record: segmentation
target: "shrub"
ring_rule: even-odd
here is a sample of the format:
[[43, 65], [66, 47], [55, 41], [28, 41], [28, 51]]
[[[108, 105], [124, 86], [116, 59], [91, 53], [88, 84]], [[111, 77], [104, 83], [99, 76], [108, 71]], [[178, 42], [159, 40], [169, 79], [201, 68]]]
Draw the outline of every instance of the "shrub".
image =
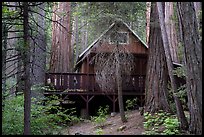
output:
[[135, 98], [131, 100], [131, 99], [126, 100], [126, 110], [129, 111], [129, 110], [134, 108], [137, 103], [137, 98]]
[[23, 132], [23, 120], [24, 122], [23, 115], [24, 110], [23, 105], [23, 96], [19, 96], [15, 97], [9, 97], [8, 99], [4, 100], [3, 99], [4, 104], [4, 108], [2, 114], [2, 135], [9, 135], [16, 134], [16, 135], [24, 133]]
[[103, 127], [106, 120], [109, 108], [109, 106], [107, 106], [104, 108], [100, 106], [97, 113], [98, 116], [93, 116], [91, 117], [91, 121], [93, 121], [97, 126], [102, 127]]
[[[54, 106], [53, 104], [57, 103], [57, 100], [51, 99], [51, 100], [47, 102], [45, 106], [41, 105], [42, 103], [41, 101], [37, 102], [36, 102], [35, 98], [32, 98], [31, 113], [31, 134], [35, 135], [52, 134], [60, 134], [60, 131], [67, 122], [70, 122], [74, 120], [76, 121], [79, 119], [71, 114], [73, 114], [75, 110], [74, 108], [66, 110], [64, 110], [59, 106]], [[5, 104], [3, 112], [2, 123], [2, 134], [5, 135], [14, 135], [23, 134], [23, 129], [24, 125], [23, 121], [24, 109], [24, 99], [23, 95], [18, 95], [20, 96], [11, 97], [4, 100], [4, 104]], [[55, 110], [55, 113], [50, 113], [50, 109]]]
[[157, 134], [170, 135], [179, 134], [179, 124], [178, 120], [175, 116], [171, 115], [168, 113], [161, 111], [159, 111], [159, 113], [152, 114], [148, 113], [149, 112], [144, 113], [145, 122], [143, 122], [144, 124], [145, 132], [142, 134], [151, 135], [159, 135]]
[[167, 117], [169, 118], [166, 118], [163, 125], [164, 125], [166, 129], [163, 131], [163, 134], [168, 135], [172, 135], [179, 134], [179, 123], [177, 118]]

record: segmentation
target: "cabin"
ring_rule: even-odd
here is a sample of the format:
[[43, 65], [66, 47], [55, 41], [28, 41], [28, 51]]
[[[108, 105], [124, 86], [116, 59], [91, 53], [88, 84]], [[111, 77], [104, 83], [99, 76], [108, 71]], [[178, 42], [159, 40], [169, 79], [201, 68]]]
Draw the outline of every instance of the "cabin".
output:
[[[116, 92], [117, 94], [117, 89], [113, 91], [103, 91], [99, 87], [97, 82], [96, 82], [94, 77], [96, 73], [94, 60], [96, 55], [100, 53], [110, 54], [113, 53], [117, 45], [115, 41], [118, 39], [118, 47], [120, 51], [127, 54], [131, 54], [133, 62], [135, 63], [131, 66], [133, 66], [133, 70], [131, 72], [129, 83], [124, 83], [123, 81], [123, 86], [124, 94], [130, 94], [134, 95], [145, 92], [144, 91], [144, 85], [146, 70], [147, 63], [148, 49], [146, 45], [139, 37], [136, 33], [132, 31], [126, 23], [122, 22], [115, 22], [117, 23], [113, 23], [110, 27], [83, 52], [79, 55], [75, 69], [76, 69], [78, 73], [84, 73], [91, 76], [89, 80], [92, 82], [89, 82], [94, 84], [90, 89], [94, 92]], [[129, 69], [125, 66], [124, 64], [123, 69]], [[117, 34], [118, 38], [115, 38]], [[106, 60], [105, 57], [104, 60]], [[124, 78], [126, 78], [125, 75]], [[87, 80], [82, 80], [85, 81]]]
[[[112, 112], [115, 112], [119, 110], [118, 106], [117, 93], [117, 88], [114, 90], [105, 90], [100, 88], [99, 84], [96, 80], [96, 73], [95, 58], [99, 53], [103, 53], [109, 55], [115, 51], [113, 50], [117, 47], [121, 53], [127, 54], [131, 54], [133, 58], [133, 69], [128, 76], [122, 76], [122, 84], [123, 98], [125, 103], [125, 100], [137, 97], [139, 103], [138, 106], [144, 106], [145, 79], [148, 54], [148, 47], [141, 39], [126, 23], [120, 21], [114, 23], [105, 31], [86, 49], [79, 55], [75, 68], [76, 73], [47, 73], [45, 84], [53, 87], [54, 91], [46, 91], [45, 95], [55, 94], [60, 96], [64, 100], [64, 104], [69, 104], [71, 103], [65, 103], [67, 98], [67, 100], [73, 100], [78, 109], [78, 114], [86, 116], [91, 115], [96, 112], [97, 108], [96, 106], [106, 105], [108, 104]], [[128, 69], [128, 66], [122, 65], [123, 69]]]

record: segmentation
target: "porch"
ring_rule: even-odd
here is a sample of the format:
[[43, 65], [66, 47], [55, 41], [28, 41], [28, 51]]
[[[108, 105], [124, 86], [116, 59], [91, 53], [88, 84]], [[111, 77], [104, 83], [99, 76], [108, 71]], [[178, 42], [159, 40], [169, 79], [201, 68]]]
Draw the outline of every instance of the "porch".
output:
[[[105, 93], [109, 94], [117, 93], [117, 88], [116, 90], [108, 91], [104, 91], [100, 89], [98, 84], [95, 79], [95, 74], [75, 73], [46, 73], [45, 81], [45, 85], [50, 87], [52, 88], [54, 92], [73, 92], [94, 93], [98, 94]], [[132, 75], [128, 76], [129, 81], [127, 81], [127, 76], [123, 76], [123, 85], [122, 85], [124, 94], [125, 93], [134, 93], [136, 94], [141, 93], [139, 94], [144, 93], [145, 83], [145, 75]]]
[[[115, 112], [116, 110], [117, 98], [118, 100], [117, 94], [117, 90], [107, 91], [105, 91], [101, 90], [95, 79], [95, 74], [75, 73], [46, 73], [45, 84], [45, 85], [50, 87], [46, 91], [45, 89], [44, 95], [48, 96], [51, 95], [56, 95], [60, 96], [62, 100], [66, 100], [69, 98], [77, 98], [78, 102], [80, 97], [84, 102], [85, 106], [83, 106], [86, 111], [87, 115], [89, 114], [90, 108], [89, 109], [90, 104], [94, 97], [105, 96], [109, 100], [112, 102], [111, 105], [112, 111]], [[130, 80], [128, 82], [124, 75], [123, 78], [123, 86], [122, 84], [123, 90], [123, 96], [128, 97], [137, 97], [141, 107], [144, 103], [144, 99], [145, 79], [145, 75], [130, 75], [128, 79]]]

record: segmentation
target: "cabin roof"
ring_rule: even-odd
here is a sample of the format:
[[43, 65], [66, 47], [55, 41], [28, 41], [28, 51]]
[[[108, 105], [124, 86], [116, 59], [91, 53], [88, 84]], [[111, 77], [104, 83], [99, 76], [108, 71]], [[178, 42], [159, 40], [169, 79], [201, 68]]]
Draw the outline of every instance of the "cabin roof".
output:
[[[113, 26], [117, 24], [118, 22], [113, 23], [107, 30], [106, 30], [92, 43], [80, 54], [77, 60], [77, 63], [75, 67], [77, 67], [82, 60], [83, 62], [83, 60], [86, 56], [89, 51], [90, 53], [90, 51], [94, 46], [107, 32], [113, 28]], [[135, 37], [139, 39], [143, 46], [148, 49], [148, 47], [144, 41], [142, 41], [142, 39], [128, 26], [125, 22], [121, 21], [120, 22], [120, 23], [124, 24], [130, 31], [131, 32], [132, 32]], [[178, 63], [177, 63], [173, 61], [173, 64], [176, 66], [183, 66], [182, 64]]]
[[[106, 30], [92, 43], [88, 46], [89, 47], [85, 49], [79, 56], [77, 62], [77, 66], [78, 64], [79, 63], [84, 59], [86, 54], [90, 51], [90, 49], [94, 47], [94, 46], [107, 32], [112, 29], [114, 25], [118, 23], [118, 22], [113, 23], [107, 30]], [[121, 21], [120, 22], [120, 23], [124, 24], [130, 31], [131, 32], [132, 32], [134, 36], [140, 40], [142, 44], [145, 48], [148, 48], [148, 46], [146, 45], [144, 41], [142, 41], [142, 39], [128, 26], [125, 22]]]

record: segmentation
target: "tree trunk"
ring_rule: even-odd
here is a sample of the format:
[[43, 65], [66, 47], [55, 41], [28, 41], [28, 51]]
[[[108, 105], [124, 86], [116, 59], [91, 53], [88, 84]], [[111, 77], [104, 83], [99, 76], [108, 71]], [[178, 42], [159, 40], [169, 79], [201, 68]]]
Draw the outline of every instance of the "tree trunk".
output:
[[2, 24], [2, 95], [4, 100], [4, 94], [6, 91], [6, 59], [7, 53], [6, 48], [7, 50], [7, 45], [8, 29], [5, 23], [3, 21]]
[[[23, 77], [23, 72], [22, 72], [24, 69], [23, 63], [21, 57], [23, 56], [19, 55], [19, 58], [17, 64], [17, 81], [16, 94], [19, 93], [20, 93], [24, 92], [25, 88], [24, 82], [25, 84]], [[21, 52], [20, 50], [19, 52]]]
[[24, 101], [24, 135], [30, 135], [31, 133], [30, 127], [31, 105], [31, 93], [30, 76], [30, 54], [29, 43], [28, 36], [29, 38], [28, 29], [29, 29], [28, 26], [28, 2], [23, 2], [23, 22], [24, 40], [24, 50], [22, 56], [23, 54], [23, 64], [25, 67], [25, 73], [24, 77], [25, 81]]
[[[64, 49], [61, 50], [65, 52], [62, 54], [66, 55], [64, 57], [64, 66], [63, 70], [68, 70], [66, 71], [71, 72], [73, 70], [73, 66], [71, 65], [73, 65], [72, 61], [73, 63], [72, 56], [73, 50], [72, 50], [73, 48], [71, 46], [71, 36], [72, 32], [71, 27], [71, 5], [70, 7], [71, 3], [70, 2], [66, 2], [64, 5], [64, 10], [62, 10], [66, 12], [66, 17], [65, 15], [63, 22], [64, 20], [63, 24], [65, 25], [66, 29], [66, 31], [64, 28], [64, 34], [63, 32], [64, 38], [65, 43], [61, 43], [64, 44]], [[66, 65], [66, 61], [67, 63], [69, 65]]]
[[202, 3], [200, 2], [194, 2], [194, 6], [196, 14], [196, 17], [198, 25], [199, 30], [202, 29]]
[[[46, 42], [45, 25], [45, 20], [44, 15], [45, 17], [45, 11], [41, 9], [45, 9], [45, 2], [37, 7], [37, 12], [41, 13], [42, 16], [41, 16], [37, 14], [34, 18], [35, 20], [38, 24], [37, 29], [38, 33], [36, 37], [37, 38], [32, 38], [35, 40], [35, 44], [33, 40], [32, 45], [32, 50], [33, 52], [31, 62], [32, 60], [32, 65], [31, 82], [34, 87], [36, 85], [43, 86], [45, 81], [45, 77], [46, 61]], [[37, 89], [32, 91], [31, 94], [32, 97], [36, 97], [37, 99], [41, 97], [43, 97], [43, 91], [38, 88]]]
[[81, 45], [82, 43], [81, 48], [82, 46], [82, 51], [84, 51], [87, 47], [87, 42], [88, 40], [87, 37], [88, 39], [87, 28], [88, 27], [87, 22], [85, 16], [82, 20], [82, 26], [81, 30], [82, 34]]
[[199, 34], [198, 27], [195, 10], [193, 2], [178, 2], [177, 5], [178, 17], [181, 22], [180, 26], [182, 35], [181, 36], [181, 40], [184, 46], [184, 54], [185, 58], [186, 74], [187, 74], [186, 79], [187, 90], [188, 100], [188, 104], [190, 115], [190, 120], [189, 129], [192, 134], [202, 134], [202, 47], [201, 43], [199, 39]]
[[151, 6], [151, 2], [146, 2], [146, 44], [149, 45], [149, 40], [150, 26], [150, 18]]
[[171, 56], [169, 46], [168, 37], [167, 39], [167, 34], [164, 21], [164, 15], [162, 4], [161, 2], [157, 2], [157, 8], [159, 17], [160, 29], [161, 27], [161, 32], [163, 43], [164, 50], [166, 58], [167, 65], [169, 77], [170, 77], [171, 86], [173, 91], [173, 96], [176, 106], [178, 121], [179, 119], [181, 129], [186, 129], [187, 127], [187, 120], [184, 113], [181, 103], [179, 99], [176, 95], [175, 93], [177, 92], [177, 87], [175, 79], [173, 73], [173, 65]]
[[76, 26], [75, 30], [76, 28], [75, 33], [75, 41], [76, 45], [75, 43], [76, 48], [76, 52], [75, 57], [76, 55], [75, 62], [77, 62], [77, 59], [79, 55], [79, 45], [80, 47], [79, 42], [79, 34], [78, 21], [78, 17], [77, 15], [75, 19], [77, 20], [75, 20], [76, 22], [75, 21]]
[[[57, 46], [58, 39], [57, 34], [58, 36], [58, 32], [57, 28], [58, 26], [57, 22], [52, 22], [52, 45], [51, 50], [50, 65], [50, 70], [48, 71], [52, 72], [56, 72], [56, 63], [58, 59], [57, 60], [58, 55], [57, 57], [58, 54], [57, 53], [58, 49], [57, 51], [58, 47]], [[56, 4], [55, 2], [53, 8], [52, 20], [55, 21], [59, 20], [58, 17], [57, 15], [56, 17], [58, 6], [57, 2]]]
[[118, 45], [116, 45], [117, 47], [116, 47], [117, 49], [115, 55], [116, 61], [117, 59], [116, 68], [117, 83], [118, 97], [119, 106], [121, 121], [124, 122], [122, 123], [127, 122], [127, 120], [125, 116], [123, 101], [122, 88], [122, 77], [121, 70], [120, 66], [121, 67], [119, 55], [120, 54], [118, 48]]
[[177, 62], [179, 62], [177, 52], [178, 50], [177, 45], [178, 45], [176, 32], [175, 25], [175, 21], [173, 20], [174, 12], [173, 6], [173, 2], [165, 2], [165, 16], [164, 18], [166, 30], [168, 33], [167, 32], [167, 36], [169, 43], [170, 52], [172, 60], [172, 61]]
[[[72, 69], [71, 63], [70, 63], [72, 58], [71, 53], [72, 55], [71, 46], [71, 38], [70, 19], [70, 13], [71, 11], [70, 6], [70, 2], [65, 2], [67, 3], [61, 2], [57, 5], [55, 5], [53, 9], [55, 12], [53, 15], [53, 20], [58, 22], [53, 22], [53, 32], [52, 37], [53, 41], [52, 43], [52, 47], [51, 51], [52, 51], [50, 63], [50, 71], [53, 72], [70, 72]], [[59, 15], [63, 13], [64, 12], [65, 12], [65, 16], [61, 16], [61, 17], [56, 16], [56, 12]]]
[[145, 91], [145, 106], [144, 110], [147, 112], [154, 113], [158, 111], [159, 110], [163, 110], [166, 112], [171, 112], [170, 106], [168, 101], [167, 82], [168, 79], [167, 74], [168, 76], [166, 61], [162, 44], [161, 31], [158, 26], [158, 16], [155, 3], [151, 3], [151, 11], [150, 18], [151, 22], [150, 27], [149, 48], [148, 63], [147, 67]]
[[[72, 22], [73, 28], [72, 26], [73, 31], [72, 36], [72, 47], [73, 55], [72, 53], [73, 61], [72, 59], [73, 65], [74, 66], [77, 61], [77, 59], [79, 55], [79, 45], [80, 47], [79, 42], [79, 31], [78, 24], [79, 22], [78, 15], [75, 15], [73, 19], [73, 24]], [[76, 2], [76, 6], [75, 9], [76, 7], [76, 12], [78, 12], [78, 5]]]

